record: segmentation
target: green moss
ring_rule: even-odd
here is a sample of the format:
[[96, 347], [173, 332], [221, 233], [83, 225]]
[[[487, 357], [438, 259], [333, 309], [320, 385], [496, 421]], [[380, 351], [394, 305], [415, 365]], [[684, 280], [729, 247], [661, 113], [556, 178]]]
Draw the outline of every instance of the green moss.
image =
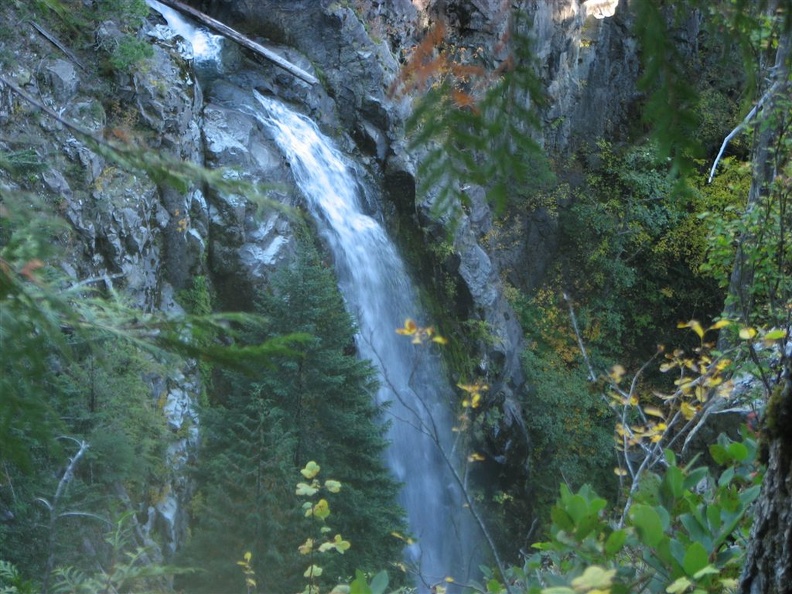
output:
[[[201, 275], [194, 277], [191, 288], [177, 292], [177, 300], [187, 313], [201, 316], [213, 313], [214, 307], [214, 299], [210, 282], [206, 276]], [[216, 366], [209, 361], [198, 361], [198, 368], [201, 379], [202, 391], [200, 398], [200, 404], [206, 406], [209, 401], [209, 394], [212, 390]], [[203, 341], [203, 345], [208, 345], [214, 338], [206, 336]]]

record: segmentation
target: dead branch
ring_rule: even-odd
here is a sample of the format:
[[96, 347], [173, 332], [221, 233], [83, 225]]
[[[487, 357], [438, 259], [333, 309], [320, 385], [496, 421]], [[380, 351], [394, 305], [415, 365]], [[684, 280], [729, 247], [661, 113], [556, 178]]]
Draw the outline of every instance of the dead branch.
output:
[[33, 21], [29, 21], [30, 25], [44, 37], [64, 53], [67, 57], [84, 71], [87, 70], [84, 64], [77, 58], [75, 54], [62, 43], [50, 32], [45, 29], [40, 25]]

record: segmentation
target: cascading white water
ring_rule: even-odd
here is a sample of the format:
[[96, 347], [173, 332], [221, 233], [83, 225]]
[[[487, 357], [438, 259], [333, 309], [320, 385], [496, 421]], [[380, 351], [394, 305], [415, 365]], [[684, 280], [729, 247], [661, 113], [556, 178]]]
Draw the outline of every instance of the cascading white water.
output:
[[178, 12], [156, 0], [146, 0], [146, 4], [161, 14], [173, 31], [191, 43], [192, 49], [191, 58], [198, 62], [216, 60], [220, 54], [223, 37], [212, 33], [204, 28], [197, 27], [182, 18]]
[[[286, 108], [283, 104], [252, 91], [259, 106], [253, 113], [271, 135], [290, 164], [296, 182], [321, 233], [334, 257], [340, 289], [358, 326], [358, 347], [361, 357], [371, 360], [380, 372], [381, 386], [377, 396], [379, 403], [388, 403], [387, 414], [390, 420], [387, 463], [402, 485], [401, 502], [407, 513], [409, 527], [415, 543], [408, 547], [407, 557], [419, 570], [419, 591], [425, 592], [448, 576], [463, 582], [476, 570], [478, 559], [477, 536], [462, 500], [460, 487], [450, 467], [456, 463], [451, 448], [453, 425], [448, 403], [453, 394], [428, 345], [412, 345], [410, 340], [394, 333], [409, 318], [422, 318], [412, 283], [393, 243], [377, 220], [365, 214], [361, 203], [361, 184], [347, 160], [309, 119]], [[177, 13], [153, 0], [146, 1], [167, 19], [169, 26], [194, 44], [194, 52], [206, 59], [218, 56], [215, 43], [206, 45], [206, 32], [190, 25]]]
[[274, 139], [289, 162], [296, 182], [306, 198], [309, 209], [334, 257], [340, 287], [348, 307], [358, 323], [358, 346], [362, 357], [372, 360], [380, 371], [382, 383], [378, 396], [379, 402], [390, 402], [388, 412], [392, 420], [389, 435], [388, 463], [399, 481], [403, 482], [402, 503], [407, 512], [410, 529], [417, 540], [408, 553], [420, 567], [422, 578], [429, 584], [440, 582], [448, 575], [462, 581], [468, 576], [467, 563], [473, 562], [472, 540], [459, 489], [449, 467], [454, 461], [448, 445], [453, 431], [448, 405], [450, 390], [442, 371], [424, 345], [416, 345], [394, 333], [408, 318], [421, 315], [412, 284], [394, 245], [378, 222], [363, 212], [358, 181], [351, 166], [309, 119], [254, 91], [262, 109], [258, 116], [262, 124], [272, 130]]

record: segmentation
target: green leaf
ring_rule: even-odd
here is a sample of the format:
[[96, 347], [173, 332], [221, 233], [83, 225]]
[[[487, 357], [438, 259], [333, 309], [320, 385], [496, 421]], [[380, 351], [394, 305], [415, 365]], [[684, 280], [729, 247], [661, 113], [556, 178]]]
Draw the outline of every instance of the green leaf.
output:
[[389, 578], [387, 572], [381, 571], [372, 579], [371, 586], [371, 594], [384, 594], [389, 582]]
[[551, 510], [551, 518], [554, 524], [556, 524], [559, 529], [570, 532], [574, 529], [574, 523], [568, 513], [563, 509], [555, 505]]
[[786, 330], [782, 329], [774, 329], [767, 332], [764, 336], [764, 341], [773, 341], [783, 339], [786, 337]]
[[680, 577], [667, 587], [665, 591], [670, 594], [680, 594], [686, 591], [692, 584], [692, 583], [688, 578], [684, 577]]
[[318, 489], [306, 483], [297, 483], [295, 494], [299, 496], [312, 496], [317, 493]]
[[700, 570], [693, 575], [694, 579], [699, 580], [704, 577], [708, 575], [715, 575], [720, 574], [720, 570], [715, 567], [711, 565], [707, 565], [707, 566]]
[[334, 480], [326, 480], [324, 485], [327, 490], [332, 493], [336, 493], [340, 492], [341, 488], [341, 482]]
[[566, 511], [572, 519], [575, 524], [579, 524], [584, 517], [588, 514], [588, 506], [586, 500], [580, 495], [573, 495], [570, 499], [566, 506]]
[[372, 591], [368, 584], [364, 574], [361, 570], [356, 570], [356, 575], [355, 579], [351, 582], [350, 587], [349, 594], [372, 594]]
[[682, 564], [684, 570], [686, 574], [692, 577], [708, 565], [708, 554], [702, 543], [693, 541], [687, 548]]
[[761, 485], [755, 485], [741, 492], [739, 496], [739, 499], [742, 504], [746, 506], [753, 502], [757, 498], [759, 494], [761, 489]]
[[727, 451], [733, 460], [740, 462], [745, 460], [748, 456], [748, 449], [743, 443], [737, 442], [731, 442], [727, 447]]
[[732, 481], [735, 475], [735, 471], [734, 467], [729, 467], [724, 471], [718, 479], [718, 485], [721, 487], [728, 486]]
[[685, 528], [691, 540], [699, 542], [705, 546], [708, 550], [712, 551], [712, 539], [711, 534], [706, 526], [704, 526], [700, 520], [692, 514], [683, 514], [680, 518], [681, 523]]
[[681, 497], [684, 491], [684, 476], [682, 470], [676, 466], [670, 466], [667, 470], [663, 479], [663, 486], [667, 492], [672, 498], [677, 499]]
[[622, 529], [623, 530], [616, 530], [610, 534], [605, 543], [605, 551], [606, 555], [611, 556], [621, 550], [626, 541], [627, 535], [626, 531]]
[[647, 505], [638, 504], [633, 506], [630, 512], [630, 517], [639, 534], [641, 541], [648, 546], [653, 547], [657, 545], [663, 537], [663, 528], [661, 519], [657, 512], [654, 508]]
[[713, 534], [717, 534], [722, 526], [721, 509], [719, 505], [715, 504], [712, 504], [707, 507], [706, 511], [706, 515], [707, 519], [710, 529]]
[[691, 471], [685, 478], [683, 485], [684, 488], [688, 490], [692, 490], [706, 477], [708, 473], [708, 469], [705, 467], [700, 467]]
[[307, 568], [303, 575], [306, 578], [311, 579], [322, 576], [323, 569], [319, 566], [313, 564]]
[[720, 465], [724, 465], [728, 463], [729, 459], [728, 454], [726, 449], [722, 444], [717, 443], [709, 446], [709, 450], [711, 455], [716, 463]]

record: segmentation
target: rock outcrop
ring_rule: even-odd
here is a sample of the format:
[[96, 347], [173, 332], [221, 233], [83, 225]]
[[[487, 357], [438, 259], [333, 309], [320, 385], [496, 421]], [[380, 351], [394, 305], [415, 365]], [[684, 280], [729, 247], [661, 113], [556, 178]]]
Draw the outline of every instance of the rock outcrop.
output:
[[[258, 204], [249, 195], [220, 193], [195, 183], [184, 189], [114, 165], [91, 143], [0, 84], [0, 151], [13, 152], [12, 138], [40, 138], [36, 152], [50, 167], [23, 180], [2, 179], [3, 190], [31, 189], [44, 196], [71, 226], [72, 239], [64, 241], [61, 266], [70, 283], [88, 283], [122, 292], [132, 304], [145, 311], [180, 311], [179, 295], [198, 276], [210, 277], [222, 307], [246, 310], [273, 270], [290, 262], [294, 250], [293, 221], [283, 210], [298, 206], [299, 196], [285, 161], [255, 116], [252, 89], [299, 106], [366, 166], [390, 204], [382, 209], [391, 221], [406, 220], [426, 230], [425, 241], [445, 241], [447, 228], [430, 216], [427, 203], [416, 196], [415, 156], [406, 152], [403, 125], [410, 101], [389, 94], [402, 59], [433, 21], [443, 18], [450, 26], [452, 43], [471, 48], [492, 48], [480, 56], [484, 67], [495, 68], [507, 58], [512, 2], [497, 0], [370, 0], [357, 10], [346, 3], [323, 0], [195, 0], [194, 5], [254, 38], [265, 38], [277, 52], [321, 80], [315, 87], [234, 48], [228, 48], [225, 72], [200, 71], [188, 47], [153, 14], [140, 37], [153, 43], [153, 55], [142, 68], [111, 73], [117, 96], [108, 100], [97, 65], [90, 73], [58, 53], [32, 29], [18, 34], [14, 47], [0, 48], [15, 55], [13, 70], [2, 74], [50, 109], [92, 135], [159, 154], [175, 161], [206, 165], [261, 192]], [[536, 41], [536, 59], [549, 96], [541, 138], [549, 152], [565, 155], [602, 133], [616, 135], [629, 120], [638, 69], [635, 43], [627, 31], [628, 10], [624, 1], [612, 20], [586, 18], [578, 2], [528, 2], [523, 22]], [[486, 239], [495, 223], [480, 188], [471, 188], [471, 207], [457, 222], [450, 258], [440, 264], [465, 293], [450, 315], [485, 324], [492, 339], [478, 345], [479, 372], [496, 383], [506, 423], [519, 428], [520, 414], [515, 394], [522, 388], [520, 325], [505, 296], [501, 278], [504, 268], [525, 267], [509, 279], [524, 288], [537, 284], [554, 244], [554, 222], [543, 211], [520, 213], [513, 219], [518, 240], [507, 250], [491, 248]], [[201, 391], [196, 368], [189, 367], [151, 381], [153, 399], [163, 402], [174, 439], [168, 451], [174, 475], [158, 504], [137, 512], [147, 529], [160, 525], [165, 556], [177, 549], [186, 529], [183, 506], [191, 491], [183, 472], [198, 438], [194, 403]], [[97, 28], [97, 52], [117, 46], [124, 34], [110, 21]]]

